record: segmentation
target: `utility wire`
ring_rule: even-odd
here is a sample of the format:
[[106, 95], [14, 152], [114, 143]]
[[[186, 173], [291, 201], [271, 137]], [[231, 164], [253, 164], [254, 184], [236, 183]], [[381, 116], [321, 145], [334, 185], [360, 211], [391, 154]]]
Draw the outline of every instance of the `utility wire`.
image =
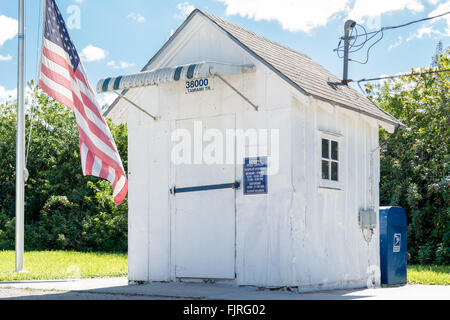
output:
[[434, 16], [417, 20], [406, 23], [401, 25], [384, 27], [377, 31], [375, 31], [367, 33], [367, 35], [368, 35], [380, 32], [381, 31], [389, 30], [403, 27], [408, 26], [413, 24], [422, 22], [434, 19], [450, 14], [450, 11]]
[[[352, 59], [349, 58], [349, 61], [358, 62], [356, 63], [363, 64], [367, 64], [370, 58], [370, 50], [378, 43], [384, 38], [384, 33], [385, 32], [381, 31], [381, 37], [368, 48], [366, 55], [366, 60], [363, 62], [362, 62]], [[360, 49], [356, 50], [359, 51], [359, 50]], [[362, 50], [362, 47], [361, 48]]]
[[445, 69], [443, 70], [436, 70], [424, 72], [413, 73], [405, 74], [390, 76], [381, 77], [368, 79], [362, 79], [357, 81], [349, 80], [347, 81], [352, 82], [356, 82], [360, 83], [363, 82], [367, 82], [374, 81], [391, 79], [405, 77], [415, 76], [419, 76], [429, 74], [434, 74], [439, 73], [450, 72], [450, 69]]
[[[351, 82], [356, 82], [361, 92], [365, 95], [366, 95], [366, 93], [361, 86], [362, 81], [363, 82], [367, 82], [374, 81], [385, 80], [403, 77], [415, 76], [419, 76], [429, 74], [434, 74], [439, 73], [450, 72], [450, 69], [446, 69], [442, 70], [437, 70], [425, 72], [413, 73], [398, 75], [393, 76], [377, 77], [379, 78], [363, 79], [357, 81], [349, 80], [348, 79], [349, 84]], [[371, 99], [370, 96], [369, 99]]]
[[[370, 54], [371, 49], [384, 38], [384, 31], [395, 29], [411, 25], [417, 23], [439, 18], [446, 15], [450, 14], [450, 11], [434, 16], [413, 21], [400, 25], [394, 26], [390, 26], [384, 27], [376, 31], [371, 32], [367, 32], [364, 26], [358, 24], [353, 28], [351, 33], [349, 37], [352, 41], [349, 46], [349, 53], [354, 53], [359, 51], [363, 49], [367, 43], [373, 39], [378, 35], [381, 34], [381, 37], [368, 48], [365, 61], [363, 62], [351, 59], [348, 60], [362, 64], [367, 64], [369, 60]], [[343, 38], [341, 38], [337, 47], [334, 51], [336, 51], [339, 58], [341, 59], [344, 57], [340, 54], [345, 51], [342, 45]], [[365, 37], [364, 41], [358, 44], [356, 44], [359, 37]], [[362, 28], [364, 32], [360, 34], [357, 29], [357, 27]]]

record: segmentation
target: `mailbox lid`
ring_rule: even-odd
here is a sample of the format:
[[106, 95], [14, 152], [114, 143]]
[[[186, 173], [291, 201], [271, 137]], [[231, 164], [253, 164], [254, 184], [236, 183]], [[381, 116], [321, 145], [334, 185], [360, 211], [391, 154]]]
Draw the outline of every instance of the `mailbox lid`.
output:
[[[404, 209], [400, 207], [390, 207], [385, 210], [387, 215], [388, 223], [388, 224], [392, 226], [393, 225], [407, 228], [407, 220], [406, 213]], [[385, 208], [381, 208], [382, 210]]]

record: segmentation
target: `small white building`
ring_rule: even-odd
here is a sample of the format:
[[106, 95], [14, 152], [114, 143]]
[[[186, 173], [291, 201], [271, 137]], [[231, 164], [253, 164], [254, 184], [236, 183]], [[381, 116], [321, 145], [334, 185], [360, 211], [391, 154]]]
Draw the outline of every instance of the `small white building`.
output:
[[[331, 288], [354, 288], [379, 283], [379, 230], [377, 225], [379, 204], [379, 125], [391, 132], [402, 124], [353, 88], [341, 84], [341, 80], [304, 55], [202, 11], [196, 9], [144, 68], [142, 73], [103, 80], [98, 85], [99, 92], [126, 89], [106, 113], [116, 123], [128, 122], [129, 141], [129, 280], [147, 282], [191, 280], [197, 279], [230, 281], [237, 284], [267, 287], [297, 287], [302, 291]], [[211, 144], [222, 137], [228, 138], [221, 146], [223, 153]], [[189, 143], [182, 139], [181, 134], [189, 136]], [[239, 139], [239, 133], [247, 134], [246, 139]], [[193, 146], [189, 152], [182, 147]]]

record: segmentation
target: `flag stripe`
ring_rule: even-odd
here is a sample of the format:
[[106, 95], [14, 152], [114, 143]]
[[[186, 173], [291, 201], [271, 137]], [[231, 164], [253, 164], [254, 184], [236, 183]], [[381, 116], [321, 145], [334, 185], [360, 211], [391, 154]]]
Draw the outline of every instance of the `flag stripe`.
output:
[[88, 175], [86, 173], [86, 167], [87, 155], [89, 151], [88, 150], [87, 146], [82, 142], [80, 142], [81, 147], [80, 148], [80, 154], [82, 162], [82, 170], [84, 175]]
[[68, 89], [51, 78], [47, 77], [46, 75], [41, 72], [41, 78], [40, 80], [45, 83], [46, 86], [52, 89], [56, 92], [63, 96], [69, 101], [71, 101], [72, 107], [73, 105], [73, 96], [72, 91]]
[[116, 200], [116, 204], [118, 201], [119, 203], [123, 201], [125, 198], [127, 194], [128, 190], [128, 182], [125, 178], [125, 183], [121, 189], [118, 190], [120, 190], [119, 193], [114, 196], [114, 199]]
[[39, 87], [43, 90], [51, 97], [57, 101], [73, 110], [73, 101], [67, 97], [51, 88], [44, 82], [42, 78], [39, 81]]
[[94, 160], [94, 156], [90, 150], [87, 154], [86, 163], [86, 170], [85, 174], [88, 175], [92, 175], [92, 171]]
[[81, 140], [82, 138], [83, 143], [85, 143], [89, 150], [90, 150], [98, 156], [108, 165], [114, 169], [118, 173], [123, 173], [123, 169], [115, 160], [111, 158], [105, 153], [96, 146], [81, 128], [79, 126], [79, 132]]
[[121, 176], [117, 183], [116, 184], [114, 193], [114, 197], [118, 196], [117, 195], [123, 188], [125, 186], [126, 180], [124, 177], [125, 176]]
[[89, 118], [86, 113], [87, 110], [84, 108], [82, 103], [76, 95], [75, 93], [73, 96], [74, 100], [74, 104], [76, 108], [77, 121], [79, 121], [81, 126], [85, 129], [86, 132], [92, 132], [94, 136], [98, 138], [104, 145], [111, 149], [110, 153], [117, 153], [116, 149], [108, 136], [98, 127], [96, 123]]
[[94, 161], [92, 169], [92, 175], [95, 176], [100, 177], [100, 173], [102, 169], [102, 162], [98, 157], [94, 157]]
[[64, 58], [53, 52], [44, 47], [43, 48], [43, 53], [44, 57], [57, 64], [67, 70], [72, 77], [73, 75], [73, 70], [71, 66]]
[[58, 73], [53, 71], [43, 64], [42, 64], [41, 68], [41, 72], [49, 79], [64, 87], [71, 93], [72, 87], [71, 81], [62, 75]]
[[53, 61], [49, 59], [45, 56], [43, 55], [41, 59], [41, 62], [43, 66], [44, 64], [47, 68], [56, 73], [59, 74], [65, 78], [70, 80], [72, 77], [70, 71], [69, 71], [64, 67], [61, 66]]
[[110, 130], [101, 113], [99, 104], [88, 80], [84, 67], [68, 33], [65, 23], [56, 4], [55, 0], [45, 0], [46, 8], [44, 16], [44, 35], [42, 43], [42, 51], [39, 78], [39, 86], [51, 97], [74, 111], [79, 133], [80, 153], [83, 175], [91, 175], [106, 179], [112, 184], [114, 201], [117, 205], [123, 201], [128, 191], [128, 183], [118, 151]]

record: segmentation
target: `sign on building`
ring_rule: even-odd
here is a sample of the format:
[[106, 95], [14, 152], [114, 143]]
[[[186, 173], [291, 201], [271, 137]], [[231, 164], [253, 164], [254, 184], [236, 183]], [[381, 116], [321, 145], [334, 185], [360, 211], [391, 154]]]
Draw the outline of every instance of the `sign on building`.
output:
[[244, 195], [249, 195], [268, 194], [267, 175], [267, 157], [257, 157], [255, 158], [246, 158], [244, 162], [244, 172], [243, 176], [244, 184]]

